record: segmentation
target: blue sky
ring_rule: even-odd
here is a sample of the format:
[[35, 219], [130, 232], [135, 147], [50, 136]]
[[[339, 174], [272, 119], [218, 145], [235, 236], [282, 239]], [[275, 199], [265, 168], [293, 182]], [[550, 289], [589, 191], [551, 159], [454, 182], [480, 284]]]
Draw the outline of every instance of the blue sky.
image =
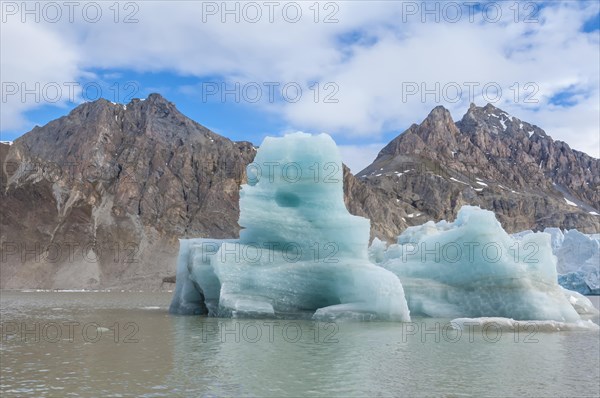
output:
[[[151, 2], [120, 2], [117, 15], [112, 2], [98, 2], [102, 15], [96, 20], [76, 8], [71, 21], [65, 8], [59, 18], [55, 9], [34, 9], [34, 14], [22, 13], [21, 3], [2, 4], [1, 59], [2, 95], [0, 125], [2, 140], [12, 140], [34, 127], [63, 115], [80, 103], [100, 96], [115, 102], [126, 102], [132, 97], [145, 98], [149, 93], [158, 92], [177, 105], [181, 112], [216, 132], [235, 140], [247, 140], [258, 144], [267, 135], [280, 135], [290, 131], [329, 132], [340, 146], [344, 160], [355, 173], [372, 161], [379, 149], [413, 123], [421, 121], [435, 105], [444, 105], [458, 121], [472, 101], [479, 105], [491, 102], [513, 115], [543, 127], [548, 134], [596, 157], [600, 156], [599, 95], [600, 49], [599, 3], [595, 1], [573, 2], [480, 2], [474, 8], [457, 10], [445, 2], [361, 2], [298, 2], [279, 2], [271, 15], [261, 2], [228, 2], [231, 12], [221, 9], [221, 2]], [[68, 95], [68, 82], [77, 82], [74, 98]], [[21, 96], [24, 86], [37, 92], [39, 99], [33, 94]], [[294, 21], [296, 7], [300, 6], [301, 15]], [[233, 91], [222, 97], [223, 88]]]

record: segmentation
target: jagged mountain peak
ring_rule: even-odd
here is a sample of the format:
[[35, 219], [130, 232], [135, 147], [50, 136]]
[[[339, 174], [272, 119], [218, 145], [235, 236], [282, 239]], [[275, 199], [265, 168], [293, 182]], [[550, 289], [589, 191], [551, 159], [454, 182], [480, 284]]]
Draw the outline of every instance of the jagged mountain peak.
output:
[[456, 123], [462, 133], [473, 134], [477, 132], [493, 135], [507, 135], [522, 138], [526, 138], [535, 135], [542, 137], [548, 137], [546, 133], [539, 127], [526, 122], [489, 103], [482, 107], [479, 107], [472, 103], [469, 108], [461, 120]]
[[472, 120], [480, 122], [483, 122], [496, 120], [505, 122], [513, 120], [513, 116], [489, 103], [484, 106], [480, 107], [472, 103], [467, 111], [461, 120]]
[[452, 139], [458, 132], [453, 119], [449, 110], [442, 106], [436, 106], [428, 115], [418, 127], [416, 132], [426, 143], [432, 139]]
[[61, 160], [74, 158], [84, 159], [92, 152], [116, 152], [144, 136], [150, 141], [161, 142], [166, 146], [195, 145], [212, 145], [216, 143], [226, 144], [230, 141], [183, 115], [174, 104], [159, 94], [153, 93], [145, 99], [133, 99], [126, 104], [112, 102], [102, 98], [97, 100], [80, 104], [65, 116], [56, 119], [41, 127], [37, 126], [29, 132], [15, 140], [17, 147], [22, 146], [33, 149], [37, 155], [45, 158]]
[[398, 136], [385, 146], [379, 153], [376, 160], [389, 159], [401, 154], [413, 152], [419, 153], [423, 151], [442, 150], [438, 145], [440, 143], [447, 147], [456, 141], [457, 137], [460, 133], [456, 126], [448, 109], [440, 105], [435, 107], [420, 124], [413, 124], [404, 132]]
[[450, 111], [443, 106], [439, 105], [432, 109], [428, 115], [425, 120], [434, 119], [452, 120], [451, 116]]
[[138, 98], [131, 99], [128, 103], [123, 103], [113, 102], [103, 98], [81, 104], [73, 109], [67, 117], [72, 115], [86, 118], [96, 116], [104, 112], [118, 114], [122, 111], [131, 113], [136, 111], [141, 115], [146, 116], [163, 117], [169, 114], [182, 118], [187, 118], [180, 113], [175, 104], [169, 101], [159, 93], [151, 93], [146, 99]]
[[170, 102], [164, 97], [159, 93], [150, 93], [147, 98], [148, 101], [152, 103], [164, 103], [169, 104], [172, 102]]
[[600, 160], [571, 149], [564, 142], [552, 140], [541, 128], [521, 120], [490, 104], [480, 107], [472, 103], [463, 118], [454, 124], [448, 111], [442, 107], [435, 107], [421, 124], [412, 126], [394, 139], [381, 151], [374, 162], [358, 174], [363, 180], [391, 195], [408, 199], [408, 204], [418, 209], [422, 217], [417, 223], [430, 219], [452, 218], [461, 204], [475, 204], [495, 211], [506, 228], [513, 230], [532, 228], [543, 229], [551, 221], [564, 228], [578, 228], [593, 231], [600, 230], [597, 216], [600, 199]]
[[114, 102], [109, 100], [105, 98], [99, 98], [95, 100], [91, 101], [87, 101], [78, 106], [87, 105], [115, 105], [126, 106], [144, 103], [149, 104], [154, 104], [173, 105], [173, 103], [159, 93], [151, 93], [145, 98], [140, 98], [136, 97], [131, 99], [128, 103]]

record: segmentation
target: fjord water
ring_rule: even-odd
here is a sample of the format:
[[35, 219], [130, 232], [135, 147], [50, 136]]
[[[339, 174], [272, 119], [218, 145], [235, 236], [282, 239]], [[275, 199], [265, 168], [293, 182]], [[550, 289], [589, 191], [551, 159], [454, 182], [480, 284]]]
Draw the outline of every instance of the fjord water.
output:
[[[449, 320], [417, 318], [411, 323], [385, 322], [345, 322], [331, 323], [300, 320], [227, 319], [176, 316], [166, 313], [172, 293], [93, 292], [24, 292], [2, 291], [0, 295], [2, 332], [0, 356], [0, 393], [1, 397], [46, 396], [127, 396], [159, 397], [188, 396], [197, 397], [374, 396], [600, 396], [600, 339], [597, 331], [541, 333], [531, 329], [514, 333], [494, 330], [457, 333], [445, 327]], [[597, 296], [592, 298], [596, 306], [600, 303]]]

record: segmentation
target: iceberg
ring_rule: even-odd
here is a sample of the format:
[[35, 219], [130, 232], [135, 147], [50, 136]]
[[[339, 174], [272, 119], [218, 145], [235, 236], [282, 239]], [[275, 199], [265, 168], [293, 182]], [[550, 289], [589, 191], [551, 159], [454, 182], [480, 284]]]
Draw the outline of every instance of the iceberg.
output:
[[516, 240], [504, 231], [492, 212], [471, 206], [462, 206], [454, 222], [441, 221], [437, 223], [431, 221], [419, 226], [409, 227], [398, 237], [397, 242], [382, 253], [379, 243], [371, 250], [372, 259], [379, 260], [378, 264], [396, 274], [402, 282], [410, 310], [413, 315], [447, 318], [499, 317], [520, 320], [550, 320], [558, 322], [576, 322], [580, 320], [580, 316], [557, 282], [556, 259], [552, 252], [550, 235], [546, 233], [528, 233]]
[[599, 288], [600, 278], [597, 267], [589, 272], [583, 271], [570, 272], [558, 276], [558, 280], [559, 284], [569, 290], [576, 291], [585, 295], [600, 295], [600, 286]]
[[453, 329], [466, 330], [489, 330], [496, 332], [497, 330], [511, 332], [528, 332], [526, 333], [539, 332], [570, 331], [597, 331], [600, 327], [590, 320], [580, 320], [570, 323], [560, 322], [551, 320], [521, 321], [499, 317], [481, 317], [479, 318], [461, 318], [453, 319], [450, 323]]
[[241, 186], [239, 223], [242, 228], [239, 239], [219, 239], [201, 238], [180, 240], [175, 291], [170, 308], [170, 313], [230, 317], [269, 318], [311, 318], [317, 320], [373, 320], [410, 321], [412, 315], [452, 319], [489, 317], [520, 321], [550, 321], [551, 328], [564, 328], [581, 320], [581, 316], [597, 313], [590, 301], [582, 295], [563, 289], [557, 282], [557, 259], [551, 247], [565, 237], [552, 239], [549, 233], [525, 233], [513, 238], [504, 231], [492, 212], [468, 205], [461, 208], [454, 222], [440, 221], [407, 228], [391, 246], [377, 239], [368, 247], [370, 226], [368, 219], [351, 215], [344, 205], [341, 156], [333, 140], [327, 134], [315, 135], [296, 133], [277, 138], [267, 137], [259, 148], [254, 162], [247, 167], [247, 183]]
[[[600, 236], [597, 234], [590, 235], [584, 234], [574, 229], [568, 230], [564, 232], [558, 228], [547, 228], [543, 231], [550, 234], [552, 251], [557, 258], [557, 263], [558, 281], [560, 285], [567, 289], [575, 291], [587, 295], [600, 295]], [[518, 239], [532, 232], [530, 231], [525, 231], [512, 235]]]
[[564, 234], [559, 230], [556, 232], [558, 244], [553, 249], [558, 260], [557, 267], [559, 282], [562, 286], [570, 290], [575, 290], [582, 294], [600, 294], [600, 240], [597, 236], [587, 235], [573, 229], [564, 232]]
[[327, 134], [315, 135], [296, 133], [277, 138], [267, 137], [259, 148], [254, 162], [247, 167], [247, 183], [241, 187], [239, 224], [242, 228], [239, 239], [219, 240], [202, 238], [181, 240], [177, 268], [176, 287], [170, 309], [170, 313], [233, 317], [309, 317], [328, 320], [343, 319], [409, 321], [410, 317], [402, 285], [395, 274], [370, 262], [368, 256], [370, 223], [368, 219], [351, 215], [346, 209], [343, 198], [343, 180], [341, 156], [333, 140]]

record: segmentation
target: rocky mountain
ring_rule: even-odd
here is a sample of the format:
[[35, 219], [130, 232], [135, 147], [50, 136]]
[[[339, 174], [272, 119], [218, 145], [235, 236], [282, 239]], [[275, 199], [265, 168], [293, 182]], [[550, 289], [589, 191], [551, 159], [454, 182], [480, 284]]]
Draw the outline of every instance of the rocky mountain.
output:
[[383, 148], [373, 163], [356, 175], [372, 189], [395, 197], [402, 208], [414, 210], [403, 219], [411, 225], [420, 224], [428, 220], [453, 219], [458, 209], [465, 204], [477, 205], [494, 211], [505, 229], [512, 232], [528, 229], [542, 230], [546, 227], [576, 228], [583, 232], [595, 233], [600, 231], [600, 160], [570, 148], [566, 143], [554, 140], [539, 127], [520, 120], [489, 104], [484, 107], [478, 107], [472, 104], [461, 120], [455, 124], [448, 110], [440, 106], [436, 107], [420, 125], [414, 124]]
[[178, 238], [195, 236], [228, 237], [237, 234], [239, 186], [244, 178], [245, 167], [254, 157], [256, 149], [249, 142], [233, 142], [212, 132], [181, 114], [174, 105], [154, 93], [145, 100], [134, 100], [127, 105], [115, 104], [102, 99], [79, 106], [67, 115], [33, 130], [0, 149], [2, 168], [1, 205], [2, 287], [81, 288], [156, 288], [164, 276], [173, 274]]
[[[143, 100], [135, 99], [125, 106], [103, 100], [82, 104], [65, 116], [30, 131], [9, 145], [0, 143], [0, 288], [159, 289], [163, 278], [174, 275], [179, 237], [238, 237], [239, 185], [245, 180], [245, 166], [253, 160], [257, 149], [249, 142], [235, 142], [214, 133], [180, 113], [174, 105], [156, 93]], [[600, 161], [570, 149], [565, 143], [554, 141], [541, 130], [489, 105], [483, 108], [472, 106], [460, 122], [455, 124], [445, 108], [436, 107], [421, 125], [414, 125], [387, 145], [372, 164], [355, 177], [344, 167], [345, 201], [350, 213], [371, 218], [371, 235], [390, 241], [408, 226], [443, 218], [453, 218], [461, 204], [474, 204], [496, 211], [503, 225], [510, 231], [556, 226], [600, 233], [599, 212]]]

